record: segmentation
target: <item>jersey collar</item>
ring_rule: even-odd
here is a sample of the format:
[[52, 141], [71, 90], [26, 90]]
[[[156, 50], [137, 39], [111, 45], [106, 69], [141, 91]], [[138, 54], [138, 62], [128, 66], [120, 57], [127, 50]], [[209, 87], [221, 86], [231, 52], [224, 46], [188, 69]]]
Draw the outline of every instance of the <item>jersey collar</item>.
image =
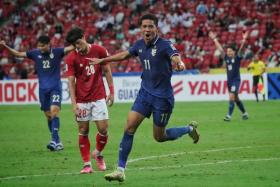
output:
[[[156, 37], [149, 44], [146, 45], [146, 47], [150, 47], [150, 46], [153, 46], [156, 45], [157, 42], [159, 38], [159, 36], [157, 34]], [[143, 41], [145, 41], [143, 40]], [[145, 43], [145, 42], [144, 43]]]

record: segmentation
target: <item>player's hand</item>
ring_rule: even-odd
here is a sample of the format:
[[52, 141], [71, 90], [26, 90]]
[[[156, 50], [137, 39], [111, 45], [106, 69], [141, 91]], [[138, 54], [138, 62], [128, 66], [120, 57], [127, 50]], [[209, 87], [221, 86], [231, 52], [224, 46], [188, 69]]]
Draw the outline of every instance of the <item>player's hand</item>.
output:
[[77, 117], [79, 114], [79, 108], [77, 104], [76, 103], [72, 105], [73, 114], [74, 113]]
[[217, 34], [213, 33], [215, 32], [210, 31], [209, 33], [209, 37], [213, 40], [217, 38]]
[[103, 59], [93, 58], [84, 58], [90, 61], [89, 64], [94, 64], [92, 65], [96, 64], [99, 64], [103, 62]]
[[174, 69], [176, 70], [174, 71], [181, 71], [185, 70], [185, 66], [183, 62], [178, 62], [180, 63], [177, 63]]
[[247, 32], [243, 33], [242, 37], [243, 35], [243, 41], [244, 41], [248, 38], [249, 32], [250, 31], [245, 31]]
[[114, 103], [114, 95], [113, 94], [109, 94], [106, 98], [106, 102], [107, 106], [111, 107]]
[[0, 46], [2, 50], [2, 46], [3, 48], [6, 44], [6, 43], [3, 39], [1, 42], [0, 40]]

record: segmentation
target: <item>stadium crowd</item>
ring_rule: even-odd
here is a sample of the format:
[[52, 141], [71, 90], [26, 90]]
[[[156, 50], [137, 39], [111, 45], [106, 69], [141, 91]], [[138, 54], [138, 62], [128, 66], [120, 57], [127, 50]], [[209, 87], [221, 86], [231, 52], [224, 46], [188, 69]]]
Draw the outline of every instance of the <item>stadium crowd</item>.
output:
[[[219, 68], [224, 66], [219, 52], [208, 37], [209, 30], [216, 32], [220, 39], [221, 43], [235, 42], [240, 43], [244, 31], [249, 29], [250, 33], [241, 66], [247, 67], [255, 53], [259, 53], [260, 58], [265, 62], [268, 67], [275, 67], [280, 65], [280, 0], [274, 0], [192, 0], [120, 0], [85, 0], [81, 1], [69, 0], [62, 1], [56, 0], [40, 0], [32, 1], [26, 8], [22, 9], [20, 7], [24, 0], [4, 1], [0, 2], [0, 17], [9, 20], [1, 27], [0, 38], [13, 48], [20, 51], [35, 48], [37, 39], [41, 34], [47, 34], [52, 38], [51, 42], [53, 47], [63, 46], [65, 42], [65, 34], [72, 26], [77, 25], [85, 29], [85, 35], [89, 43], [97, 42], [107, 48], [110, 54], [114, 54], [129, 47], [140, 35], [138, 27], [138, 18], [145, 13], [149, 12], [155, 14], [159, 19], [159, 29], [162, 36], [170, 39], [181, 53], [184, 62], [188, 70], [195, 69], [202, 73], [207, 73], [210, 68]], [[37, 78], [33, 63], [27, 59], [18, 59], [13, 57], [5, 50], [0, 49], [0, 79], [16, 79]], [[141, 72], [141, 64], [133, 58], [128, 60], [112, 64], [112, 72]]]

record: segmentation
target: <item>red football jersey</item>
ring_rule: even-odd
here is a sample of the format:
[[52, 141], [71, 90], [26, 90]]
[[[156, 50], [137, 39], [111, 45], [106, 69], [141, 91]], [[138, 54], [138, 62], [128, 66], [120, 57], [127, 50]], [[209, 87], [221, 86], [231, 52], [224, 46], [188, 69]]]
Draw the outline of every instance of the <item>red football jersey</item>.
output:
[[89, 64], [90, 61], [85, 58], [104, 58], [108, 56], [108, 52], [105, 48], [98, 45], [93, 45], [93, 43], [90, 47], [88, 54], [82, 55], [75, 50], [68, 54], [65, 60], [66, 62], [66, 76], [74, 76], [76, 79], [76, 103], [83, 103], [90, 102], [102, 99], [106, 97], [106, 94], [102, 76], [102, 67], [100, 64], [94, 65]]

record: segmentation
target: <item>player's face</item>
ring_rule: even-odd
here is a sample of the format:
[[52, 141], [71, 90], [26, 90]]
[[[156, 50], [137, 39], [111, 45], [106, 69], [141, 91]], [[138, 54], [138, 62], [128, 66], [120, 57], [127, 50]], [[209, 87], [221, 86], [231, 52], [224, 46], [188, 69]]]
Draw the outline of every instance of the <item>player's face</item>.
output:
[[77, 49], [79, 53], [86, 54], [88, 50], [88, 46], [86, 41], [82, 38], [83, 39], [78, 39], [74, 44], [75, 48]]
[[41, 53], [45, 53], [49, 52], [50, 46], [50, 44], [43, 44], [45, 43], [38, 42], [37, 47], [41, 52]]
[[235, 55], [235, 51], [231, 48], [227, 48], [227, 51], [226, 52], [228, 57], [233, 58]]
[[153, 20], [146, 19], [148, 20], [142, 20], [141, 28], [141, 32], [144, 39], [145, 43], [148, 43], [152, 41], [156, 36], [158, 32], [157, 28]]

